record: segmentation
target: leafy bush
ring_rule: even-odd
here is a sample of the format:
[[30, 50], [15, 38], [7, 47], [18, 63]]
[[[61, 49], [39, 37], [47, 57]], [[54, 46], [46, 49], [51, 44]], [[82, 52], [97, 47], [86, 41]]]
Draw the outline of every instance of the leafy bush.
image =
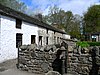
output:
[[77, 45], [83, 47], [81, 48], [85, 47], [89, 47], [89, 44], [85, 41], [81, 41], [83, 42], [77, 42]]
[[100, 46], [100, 42], [86, 42], [91, 46]]
[[89, 42], [84, 41], [80, 42], [77, 42], [77, 45], [83, 47], [96, 46], [100, 46], [100, 42]]

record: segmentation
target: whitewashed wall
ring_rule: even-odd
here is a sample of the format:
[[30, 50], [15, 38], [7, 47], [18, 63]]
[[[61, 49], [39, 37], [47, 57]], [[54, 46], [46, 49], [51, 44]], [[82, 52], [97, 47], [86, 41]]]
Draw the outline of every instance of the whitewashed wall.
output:
[[[22, 22], [22, 27], [23, 39], [23, 44], [31, 44], [31, 35], [35, 35], [36, 36], [35, 40], [37, 41], [35, 41], [37, 45], [38, 43], [38, 27], [37, 26], [26, 22]], [[16, 28], [17, 31], [16, 32], [18, 33], [18, 30]]]
[[[32, 24], [22, 21], [22, 25], [21, 29], [17, 29], [16, 26], [16, 19], [5, 16], [2, 16], [1, 14], [0, 19], [0, 43], [1, 41], [0, 46], [0, 62], [10, 59], [17, 58], [18, 50], [16, 47], [16, 33], [20, 33], [23, 34], [22, 38], [22, 42], [23, 46], [25, 44], [31, 44], [31, 35], [35, 35], [36, 37], [36, 42], [35, 40], [36, 44], [40, 43], [37, 41], [39, 40], [39, 36], [43, 36], [42, 38], [42, 42], [43, 46], [46, 45], [46, 39], [47, 35], [49, 37], [48, 40], [48, 44], [51, 45], [49, 44], [54, 44], [54, 37], [55, 35], [56, 37], [56, 44], [57, 42], [57, 37], [61, 38], [63, 37], [61, 33], [55, 32], [55, 34], [54, 36], [54, 31], [50, 30], [48, 30], [48, 35], [47, 33], [47, 29], [45, 28], [39, 27], [33, 24]], [[69, 36], [68, 37], [69, 39]]]
[[[42, 44], [43, 46], [46, 45], [46, 40], [47, 32], [46, 28], [39, 27], [38, 30], [38, 39], [40, 35], [41, 37], [42, 35]], [[39, 42], [38, 41], [38, 43], [39, 43]]]
[[35, 25], [24, 22], [22, 22], [22, 28], [21, 29], [17, 29], [15, 25], [16, 25], [16, 19], [4, 16], [1, 16], [1, 29], [0, 27], [1, 31], [1, 42], [2, 42], [0, 46], [1, 50], [0, 51], [0, 62], [10, 59], [17, 58], [18, 49], [16, 47], [16, 33], [22, 33], [23, 35], [22, 39], [23, 43], [22, 41], [23, 46], [25, 44], [31, 44], [31, 35], [36, 35], [36, 42], [38, 45], [38, 38], [37, 40], [38, 36], [38, 27]]
[[71, 36], [66, 34], [63, 34], [63, 38], [66, 39], [70, 39]]
[[1, 14], [0, 16], [0, 56], [1, 54]]
[[54, 44], [54, 31], [50, 30], [48, 30], [48, 43], [49, 45]]
[[1, 16], [1, 46], [0, 55], [1, 53], [0, 58], [0, 62], [3, 61], [14, 58], [18, 57], [17, 56], [17, 52], [16, 45], [15, 41], [16, 43], [16, 37], [15, 24], [15, 19], [9, 17], [3, 16]]
[[[56, 44], [61, 43], [60, 40], [61, 42], [60, 38], [64, 37], [63, 36], [62, 33], [55, 32], [56, 40], [56, 42], [55, 40]], [[57, 39], [59, 36], [59, 40], [57, 40]]]

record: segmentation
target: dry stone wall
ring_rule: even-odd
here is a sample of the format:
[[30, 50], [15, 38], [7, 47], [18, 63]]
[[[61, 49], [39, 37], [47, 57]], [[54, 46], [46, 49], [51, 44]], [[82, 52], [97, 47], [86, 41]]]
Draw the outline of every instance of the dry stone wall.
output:
[[99, 46], [95, 46], [86, 48], [83, 48], [76, 46], [76, 42], [74, 41], [65, 41], [68, 45], [68, 52], [67, 59], [68, 57], [67, 64], [67, 73], [69, 73], [75, 75], [100, 75], [100, 47]]
[[54, 45], [40, 46], [35, 45], [37, 44], [33, 44], [29, 45], [24, 45], [20, 47], [18, 57], [18, 68], [21, 70], [31, 72], [38, 74], [47, 73], [48, 71], [52, 71], [52, 63], [56, 57], [57, 56], [55, 56], [58, 49], [60, 49], [61, 44], [60, 46], [60, 44]]
[[[68, 72], [71, 73], [76, 74], [74, 75], [100, 75], [100, 55], [98, 55], [98, 54], [100, 50], [99, 49], [100, 47], [91, 47], [87, 49], [87, 48], [84, 49], [86, 53], [82, 53], [81, 50], [80, 46], [79, 48], [74, 48], [73, 51], [70, 51], [69, 49], [68, 58]], [[97, 64], [97, 67], [95, 67], [95, 64]], [[93, 52], [94, 49], [95, 52]], [[98, 69], [95, 68], [99, 67], [98, 68]], [[96, 56], [93, 56], [94, 55]], [[98, 74], [97, 73], [98, 71]]]
[[[97, 71], [98, 73], [98, 75], [100, 75], [100, 47], [96, 47], [84, 48], [83, 50], [85, 50], [85, 53], [82, 53], [82, 50], [81, 48], [76, 46], [75, 42], [71, 41], [70, 42], [68, 41], [64, 41], [64, 43], [55, 45], [39, 46], [35, 45], [37, 44], [25, 45], [21, 46], [19, 50], [18, 59], [18, 67], [21, 71], [22, 70], [35, 73], [37, 74], [41, 74], [41, 75], [48, 72], [48, 71], [52, 71], [52, 63], [56, 57], [55, 55], [56, 55], [57, 50], [59, 50], [63, 45], [67, 51], [67, 47], [68, 49], [67, 62], [67, 73], [70, 73], [74, 75], [97, 75]], [[68, 44], [68, 47], [67, 46]]]

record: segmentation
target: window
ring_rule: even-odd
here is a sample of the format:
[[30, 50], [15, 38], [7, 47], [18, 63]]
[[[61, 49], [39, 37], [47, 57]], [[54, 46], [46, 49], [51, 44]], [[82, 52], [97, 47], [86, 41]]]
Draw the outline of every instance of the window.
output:
[[36, 36], [35, 35], [31, 35], [31, 44], [34, 44], [35, 42], [35, 38]]
[[48, 45], [48, 37], [46, 37], [46, 45]]
[[47, 30], [47, 35], [48, 33], [48, 28]]
[[57, 37], [57, 42], [59, 45], [59, 37]]
[[21, 33], [17, 33], [16, 36], [16, 48], [20, 47], [22, 44], [22, 34]]
[[92, 41], [95, 42], [96, 42], [97, 36], [98, 35], [92, 35]]
[[56, 36], [54, 36], [54, 44], [56, 44]]
[[54, 33], [55, 35], [55, 30]]
[[16, 28], [21, 29], [22, 21], [18, 19], [16, 19]]
[[39, 45], [42, 45], [42, 36], [39, 36]]

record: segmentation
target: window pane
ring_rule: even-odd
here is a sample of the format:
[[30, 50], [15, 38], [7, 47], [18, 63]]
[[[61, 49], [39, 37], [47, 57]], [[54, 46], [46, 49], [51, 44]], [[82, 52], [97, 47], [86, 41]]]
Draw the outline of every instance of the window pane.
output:
[[18, 19], [16, 19], [16, 28], [17, 28], [21, 29], [22, 21]]

